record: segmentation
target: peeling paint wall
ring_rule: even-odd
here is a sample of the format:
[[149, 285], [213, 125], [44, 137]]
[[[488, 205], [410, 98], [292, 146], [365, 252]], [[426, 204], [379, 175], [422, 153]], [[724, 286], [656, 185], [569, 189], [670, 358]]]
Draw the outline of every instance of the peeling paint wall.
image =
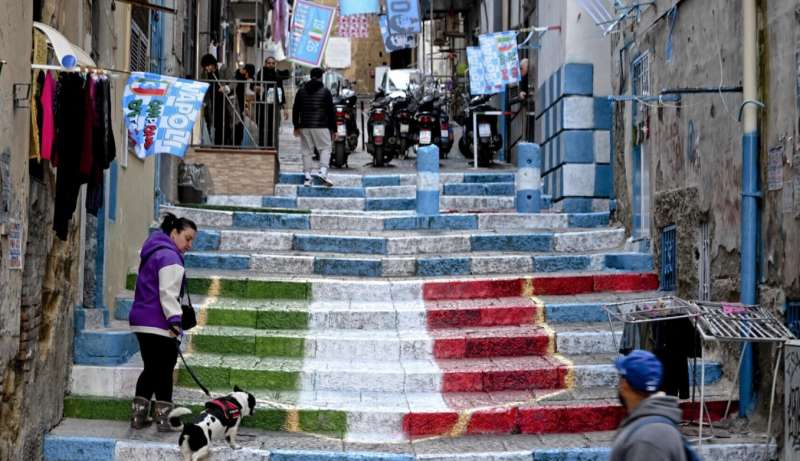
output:
[[[641, 144], [650, 161], [651, 239], [658, 266], [661, 228], [672, 223], [678, 227], [678, 295], [693, 298], [698, 296], [701, 255], [700, 223], [708, 222], [710, 230], [711, 299], [718, 300], [738, 300], [740, 277], [740, 215], [742, 128], [737, 118], [742, 99], [741, 93], [714, 93], [683, 95], [681, 103], [652, 104], [641, 119], [648, 131]], [[800, 3], [794, 0], [758, 1], [759, 55], [759, 96], [767, 106], [760, 114], [760, 172], [762, 193], [760, 233], [761, 270], [759, 290], [761, 303], [782, 317], [786, 298], [800, 298], [800, 187], [793, 187], [800, 176], [800, 149], [798, 125], [797, 65], [800, 46]], [[742, 78], [742, 22], [741, 3], [724, 0], [685, 0], [679, 4], [674, 24], [664, 13], [675, 3], [671, 0], [659, 0], [655, 8], [644, 12], [639, 23], [628, 23], [613, 41], [611, 79], [615, 94], [631, 94], [631, 60], [646, 50], [650, 55], [650, 86], [654, 95], [666, 88], [739, 86]], [[618, 202], [617, 219], [630, 226], [632, 214], [632, 147], [642, 131], [635, 128], [630, 102], [616, 104], [615, 137], [615, 185]], [[757, 374], [760, 411], [767, 411], [773, 352], [767, 347], [756, 348], [759, 370]], [[782, 147], [784, 155], [773, 173], [783, 186], [768, 191], [769, 149]], [[671, 34], [672, 56], [668, 61], [667, 46]], [[736, 354], [730, 354], [729, 361], [735, 369]], [[627, 52], [620, 61], [620, 51], [627, 46]]]

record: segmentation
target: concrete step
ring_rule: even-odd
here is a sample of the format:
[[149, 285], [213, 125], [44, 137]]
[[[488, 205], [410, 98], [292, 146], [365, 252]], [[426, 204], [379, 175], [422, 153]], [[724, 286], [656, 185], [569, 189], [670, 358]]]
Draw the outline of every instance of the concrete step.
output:
[[268, 274], [342, 276], [381, 278], [392, 277], [417, 277], [535, 273], [559, 273], [581, 271], [602, 271], [607, 272], [652, 270], [652, 256], [639, 253], [605, 253], [558, 255], [534, 255], [523, 253], [502, 253], [496, 252], [437, 255], [407, 255], [385, 256], [351, 255], [339, 253], [273, 252], [266, 254], [251, 254], [212, 252], [191, 252], [184, 257], [187, 269], [221, 270]]
[[[416, 209], [416, 197], [361, 197], [353, 196], [357, 190], [342, 188], [336, 189], [310, 188], [319, 190], [316, 196], [278, 197], [264, 197], [260, 206], [271, 208], [281, 208], [311, 210], [349, 210], [373, 212], [378, 211], [407, 211]], [[514, 197], [509, 195], [488, 195], [484, 194], [475, 196], [461, 195], [440, 195], [440, 208], [443, 212], [480, 210], [482, 211], [515, 209]], [[219, 203], [219, 199], [212, 202], [227, 205], [231, 203]]]
[[[346, 187], [337, 184], [333, 187], [305, 187], [301, 185], [285, 184], [277, 184], [275, 190], [274, 197], [317, 197], [340, 198], [385, 198], [400, 197], [415, 198], [417, 189], [415, 185], [380, 186], [374, 187]], [[515, 196], [515, 183], [511, 182], [483, 183], [441, 183], [439, 189], [442, 195], [451, 196]], [[259, 203], [257, 199], [243, 196], [209, 196], [209, 204], [241, 205], [252, 206]], [[264, 196], [261, 203], [270, 203], [264, 201], [268, 197]]]
[[324, 231], [349, 231], [356, 229], [363, 231], [456, 230], [532, 230], [604, 227], [608, 225], [608, 212], [569, 214], [561, 213], [548, 213], [520, 214], [512, 212], [460, 213], [449, 213], [436, 216], [417, 216], [410, 212], [375, 213], [322, 210], [306, 213], [260, 212], [256, 209], [224, 210], [201, 208], [163, 206], [161, 212], [169, 212], [192, 220], [202, 229], [214, 228], [315, 230]]
[[[346, 187], [371, 187], [411, 185], [416, 185], [417, 173], [410, 174], [366, 175], [342, 174], [330, 172], [329, 177], [337, 186]], [[476, 184], [499, 183], [513, 183], [515, 179], [515, 170], [505, 172], [489, 173], [462, 173], [440, 172], [440, 182], [444, 184], [461, 183]], [[279, 177], [279, 184], [302, 185], [305, 176], [301, 173], [281, 173]]]
[[[229, 449], [225, 443], [215, 443], [211, 451], [211, 459], [218, 460], [273, 461], [423, 461], [498, 461], [563, 460], [606, 461], [614, 432], [566, 435], [476, 435], [458, 438], [438, 438], [426, 440], [374, 444], [336, 441], [311, 435], [280, 433], [245, 427], [239, 431], [238, 443], [243, 447], [238, 450]], [[85, 461], [88, 453], [91, 459], [107, 461], [154, 461], [178, 459], [180, 455], [173, 433], [157, 433], [153, 428], [132, 433], [127, 423], [122, 421], [67, 418], [44, 436], [44, 461]], [[768, 461], [777, 456], [777, 447], [755, 438], [735, 435], [732, 437], [705, 442], [698, 450], [703, 459], [710, 461]]]
[[356, 254], [403, 255], [501, 251], [506, 252], [588, 252], [623, 248], [625, 241], [625, 230], [620, 228], [609, 229], [559, 230], [551, 231], [507, 230], [502, 233], [495, 231], [409, 231], [404, 237], [389, 231], [351, 232], [337, 231], [294, 231], [200, 230], [193, 245], [193, 251], [255, 252], [264, 251], [293, 251]]

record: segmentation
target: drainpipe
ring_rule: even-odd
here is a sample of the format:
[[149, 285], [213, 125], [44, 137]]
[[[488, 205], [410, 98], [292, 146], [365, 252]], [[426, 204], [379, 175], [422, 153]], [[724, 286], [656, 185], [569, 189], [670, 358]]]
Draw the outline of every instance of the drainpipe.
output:
[[[743, 30], [743, 101], [742, 175], [741, 230], [741, 272], [740, 301], [745, 304], [756, 304], [757, 282], [756, 278], [757, 266], [756, 256], [757, 252], [757, 228], [759, 220], [758, 200], [760, 196], [759, 187], [758, 152], [759, 143], [757, 94], [758, 90], [757, 69], [756, 0], [742, 0]], [[741, 365], [739, 389], [740, 399], [739, 415], [745, 417], [751, 413], [753, 406], [753, 352], [751, 343], [745, 343]]]

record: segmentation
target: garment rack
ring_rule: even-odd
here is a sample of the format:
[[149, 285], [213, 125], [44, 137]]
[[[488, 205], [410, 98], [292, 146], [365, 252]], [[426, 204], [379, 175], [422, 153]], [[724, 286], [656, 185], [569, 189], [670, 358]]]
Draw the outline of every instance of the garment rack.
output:
[[77, 66], [69, 68], [58, 65], [44, 64], [31, 64], [31, 69], [52, 70], [66, 72], [75, 72], [94, 73], [100, 75], [106, 75], [112, 77], [117, 77], [130, 74], [132, 72], [114, 69], [108, 69], [86, 66]]

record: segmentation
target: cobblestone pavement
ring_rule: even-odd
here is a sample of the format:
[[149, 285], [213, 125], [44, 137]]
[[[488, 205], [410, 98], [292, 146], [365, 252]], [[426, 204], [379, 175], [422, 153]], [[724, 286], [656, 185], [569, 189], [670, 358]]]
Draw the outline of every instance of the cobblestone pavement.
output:
[[[330, 171], [337, 173], [364, 174], [387, 174], [410, 173], [416, 172], [415, 160], [411, 158], [407, 160], [394, 159], [388, 167], [376, 168], [371, 166], [372, 157], [363, 148], [359, 140], [358, 150], [350, 155], [347, 169], [334, 169]], [[281, 172], [302, 172], [302, 164], [299, 138], [295, 138], [292, 133], [292, 124], [290, 120], [282, 122], [280, 131], [279, 150], [279, 155]], [[461, 127], [456, 125], [454, 144], [447, 159], [441, 160], [440, 165], [441, 172], [488, 171], [494, 171], [513, 168], [510, 164], [499, 162], [492, 168], [480, 168], [476, 170], [467, 164], [467, 160], [460, 153], [457, 144], [461, 134]]]

